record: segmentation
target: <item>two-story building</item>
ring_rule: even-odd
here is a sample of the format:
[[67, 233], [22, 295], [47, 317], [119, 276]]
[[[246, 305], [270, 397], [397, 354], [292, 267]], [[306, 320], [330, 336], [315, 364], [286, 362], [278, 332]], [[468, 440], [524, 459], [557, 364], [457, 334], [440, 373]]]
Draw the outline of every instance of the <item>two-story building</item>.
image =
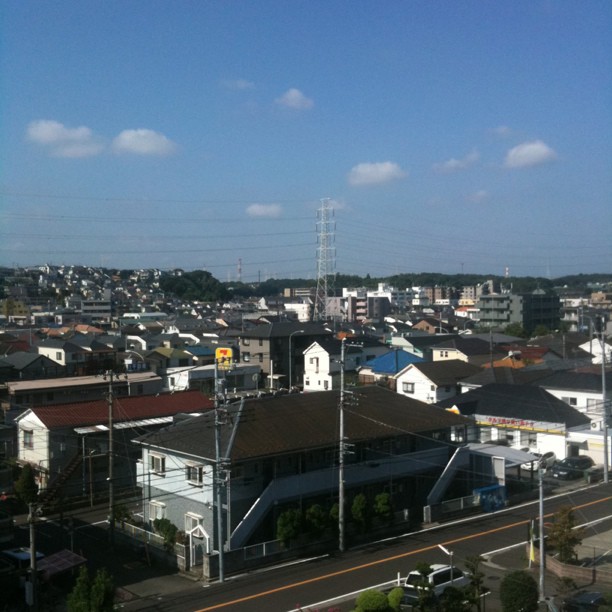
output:
[[[286, 508], [318, 503], [329, 508], [338, 498], [339, 391], [291, 394], [273, 398], [249, 400], [224, 407], [223, 425], [215, 427], [215, 415], [207, 413], [137, 439], [143, 455], [138, 467], [138, 477], [147, 505], [145, 519], [166, 518], [189, 535], [196, 533], [207, 554], [218, 550], [220, 543], [216, 538], [217, 512], [222, 511], [223, 537], [225, 550], [239, 549], [248, 544], [274, 539], [277, 516]], [[383, 491], [391, 493], [394, 507], [421, 515], [428, 495], [455, 451], [457, 441], [465, 441], [465, 427], [470, 421], [458, 415], [399, 395], [377, 386], [360, 387], [351, 398], [350, 410], [344, 410], [344, 439], [351, 449], [345, 457], [344, 481], [348, 498], [361, 491], [373, 495]], [[221, 503], [215, 499], [215, 477], [224, 483]], [[216, 452], [215, 429], [220, 439]]]

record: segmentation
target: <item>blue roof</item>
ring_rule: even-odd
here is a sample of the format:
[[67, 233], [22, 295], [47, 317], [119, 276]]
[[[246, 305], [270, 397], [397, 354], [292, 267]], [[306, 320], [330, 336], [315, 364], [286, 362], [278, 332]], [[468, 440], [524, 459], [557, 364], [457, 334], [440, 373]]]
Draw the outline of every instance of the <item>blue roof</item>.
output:
[[392, 375], [396, 374], [407, 366], [414, 363], [420, 363], [425, 361], [424, 359], [401, 349], [394, 349], [380, 356], [366, 362], [365, 366], [371, 368], [374, 372], [383, 374]]

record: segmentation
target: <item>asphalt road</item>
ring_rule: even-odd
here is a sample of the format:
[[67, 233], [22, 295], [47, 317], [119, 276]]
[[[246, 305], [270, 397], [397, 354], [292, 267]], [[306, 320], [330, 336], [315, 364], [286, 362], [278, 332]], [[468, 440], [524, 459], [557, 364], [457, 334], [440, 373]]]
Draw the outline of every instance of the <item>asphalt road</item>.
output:
[[[106, 567], [113, 576], [123, 601], [120, 608], [131, 611], [144, 610], [171, 612], [223, 610], [229, 612], [288, 612], [294, 610], [353, 610], [355, 592], [365, 588], [386, 584], [413, 569], [418, 562], [447, 563], [448, 558], [438, 544], [453, 552], [455, 563], [461, 567], [467, 557], [477, 555], [487, 557], [482, 569], [485, 573], [485, 585], [492, 590], [486, 602], [486, 612], [495, 612], [499, 609], [497, 593], [504, 574], [512, 569], [524, 569], [527, 563], [524, 548], [529, 520], [538, 515], [538, 501], [495, 513], [436, 527], [338, 554], [231, 577], [222, 584], [191, 580], [180, 574], [160, 568], [150, 568], [144, 559], [128, 551], [109, 548], [104, 508], [78, 513], [73, 517], [73, 529], [68, 517], [63, 517], [63, 529], [58, 529], [61, 517], [55, 516], [36, 525], [38, 547], [49, 551], [71, 546], [88, 558], [91, 569]], [[573, 490], [545, 501], [544, 512], [549, 518], [562, 506], [573, 505], [579, 522], [584, 523], [610, 515], [612, 507], [612, 484]], [[27, 544], [27, 530], [24, 525], [21, 534]], [[555, 590], [551, 579], [546, 592]]]
[[[343, 554], [230, 578], [226, 583], [208, 585], [196, 584], [176, 592], [161, 594], [125, 604], [126, 610], [196, 611], [260, 612], [264, 610], [282, 612], [300, 609], [309, 610], [353, 610], [354, 596], [348, 597], [348, 601], [337, 601], [340, 594], [350, 594], [364, 588], [387, 583], [414, 568], [417, 562], [442, 563], [448, 562], [446, 555], [438, 547], [439, 543], [453, 552], [455, 562], [462, 567], [465, 557], [476, 555], [487, 556], [488, 562], [483, 566], [486, 576], [485, 583], [492, 591], [485, 610], [492, 612], [500, 609], [496, 603], [500, 582], [506, 572], [515, 569], [524, 569], [527, 564], [523, 543], [526, 539], [528, 521], [538, 515], [538, 507], [536, 502], [470, 520], [462, 521], [349, 551]], [[562, 506], [572, 505], [580, 522], [584, 523], [609, 515], [612, 507], [612, 485], [599, 485], [546, 500], [544, 511], [548, 519]]]

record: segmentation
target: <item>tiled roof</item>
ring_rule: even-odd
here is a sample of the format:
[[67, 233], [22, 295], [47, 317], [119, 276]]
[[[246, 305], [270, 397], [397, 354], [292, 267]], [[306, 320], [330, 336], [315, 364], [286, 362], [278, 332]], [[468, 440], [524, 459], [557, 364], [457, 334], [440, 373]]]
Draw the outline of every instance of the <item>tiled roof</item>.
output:
[[462, 415], [472, 415], [476, 414], [553, 423], [563, 423], [569, 428], [585, 425], [591, 421], [588, 417], [552, 395], [540, 387], [529, 385], [518, 385], [493, 383], [439, 402], [438, 406], [445, 408], [457, 406]]
[[253, 329], [239, 334], [243, 338], [264, 338], [287, 337], [292, 333], [296, 331], [303, 330], [305, 335], [318, 335], [331, 333], [321, 324], [315, 323], [281, 322], [283, 323], [263, 324]]
[[[190, 413], [208, 411], [214, 406], [212, 400], [198, 391], [185, 391], [181, 393], [114, 398], [113, 407], [113, 421], [119, 422], [174, 415], [180, 413]], [[109, 415], [109, 406], [106, 400], [93, 401], [37, 407], [30, 409], [43, 423], [48, 429], [71, 427], [78, 427], [108, 423]]]
[[[602, 377], [601, 372], [580, 372], [564, 371], [562, 372], [557, 372], [546, 378], [541, 380], [537, 383], [540, 387], [561, 390], [602, 393]], [[606, 390], [612, 389], [612, 371], [606, 371]]]
[[[276, 398], [245, 401], [241, 412], [239, 403], [228, 406], [227, 425], [222, 427], [222, 454], [235, 462], [261, 457], [267, 457], [309, 450], [333, 447], [337, 444], [339, 391], [284, 395]], [[356, 388], [353, 398], [355, 405], [348, 406], [344, 412], [345, 434], [349, 442], [391, 438], [407, 433], [421, 434], [468, 423], [463, 417], [374, 385]], [[210, 413], [177, 424], [139, 438], [140, 442], [199, 457], [214, 458], [214, 415]], [[232, 434], [232, 422], [237, 428]]]
[[468, 363], [457, 359], [432, 362], [415, 363], [413, 367], [420, 371], [429, 379], [437, 385], [442, 386], [453, 385], [462, 380], [474, 375], [481, 371], [480, 367]]

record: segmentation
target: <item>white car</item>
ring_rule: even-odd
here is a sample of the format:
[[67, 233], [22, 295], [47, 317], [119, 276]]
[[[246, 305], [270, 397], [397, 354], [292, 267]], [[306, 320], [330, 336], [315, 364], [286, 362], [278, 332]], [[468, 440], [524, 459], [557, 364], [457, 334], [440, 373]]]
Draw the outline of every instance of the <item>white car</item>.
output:
[[419, 590], [425, 588], [431, 589], [436, 597], [441, 596], [448, 587], [463, 588], [470, 584], [469, 574], [454, 566], [439, 564], [431, 564], [431, 571], [426, 577], [417, 570], [414, 570], [409, 573], [404, 582], [404, 592], [403, 603], [410, 603], [419, 600]]
[[527, 462], [521, 465], [521, 468], [527, 470], [532, 471], [536, 471], [541, 468], [545, 470], [549, 470], [556, 461], [556, 457], [555, 453], [551, 451], [543, 454], [537, 453], [532, 453], [536, 458], [531, 462]]

